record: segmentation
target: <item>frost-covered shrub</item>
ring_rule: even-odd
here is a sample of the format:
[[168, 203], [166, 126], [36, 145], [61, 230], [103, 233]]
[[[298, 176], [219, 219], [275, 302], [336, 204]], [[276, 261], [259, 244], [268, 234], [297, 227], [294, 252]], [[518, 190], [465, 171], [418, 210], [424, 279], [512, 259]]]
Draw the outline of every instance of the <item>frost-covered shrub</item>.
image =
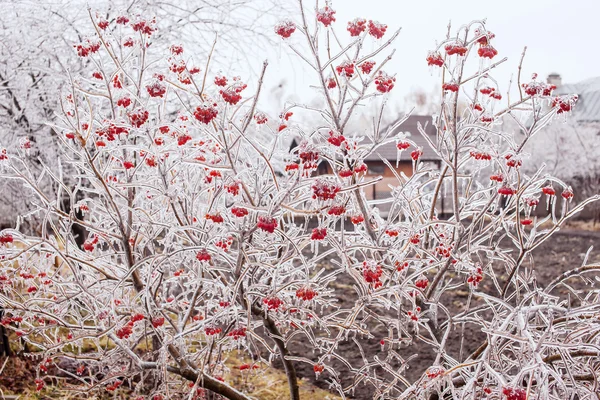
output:
[[[393, 53], [385, 53], [398, 34], [379, 22], [357, 19], [348, 23], [347, 32], [336, 32], [335, 11], [328, 6], [312, 15], [300, 2], [299, 18], [280, 23], [273, 30], [296, 51], [296, 41], [305, 40], [308, 51], [298, 55], [315, 73], [325, 105], [323, 110], [288, 104], [276, 118], [260, 110], [264, 65], [257, 83], [213, 73], [208, 59], [204, 65], [187, 63], [185, 48], [175, 44], [158, 62], [148, 44], [156, 28], [155, 21], [118, 15], [114, 22], [92, 18], [95, 33], [74, 48], [92, 63], [86, 75], [72, 78], [71, 92], [61, 94], [63, 113], [56, 122], [62, 152], [60, 162], [75, 171], [76, 186], [64, 184], [63, 170], [44, 169], [43, 174], [53, 179], [59, 196], [67, 195], [83, 217], [62, 211], [59, 200], [40, 189], [29, 167], [28, 144], [0, 151], [2, 178], [20, 180], [28, 189], [23, 193], [44, 223], [40, 236], [28, 236], [15, 229], [0, 234], [0, 299], [6, 312], [2, 324], [41, 355], [38, 389], [53, 382], [47, 373], [66, 375], [78, 391], [128, 389], [141, 398], [202, 398], [208, 390], [230, 399], [249, 398], [225, 379], [232, 350], [254, 362], [242, 365], [244, 373], [253, 373], [262, 362], [280, 359], [288, 377], [291, 399], [299, 399], [296, 367], [304, 363], [341, 394], [351, 395], [356, 385], [371, 385], [374, 398], [554, 398], [592, 398], [598, 366], [598, 293], [593, 289], [573, 302], [552, 290], [571, 276], [600, 268], [590, 264], [563, 274], [543, 289], [522, 273], [532, 251], [593, 198], [572, 206], [573, 190], [553, 177], [521, 174], [523, 145], [557, 114], [569, 113], [576, 102], [573, 96], [553, 97], [551, 87], [540, 82], [523, 83], [520, 95], [509, 103], [489, 74], [498, 63], [492, 35], [479, 20], [464, 26], [427, 55], [427, 65], [441, 70], [442, 107], [432, 121], [438, 132], [428, 150], [440, 156], [441, 169], [420, 162], [423, 151], [407, 136], [392, 136], [393, 127], [384, 132], [376, 122], [366, 141], [346, 129], [352, 114], [372, 98], [392, 94], [396, 78], [385, 68]], [[388, 215], [381, 215], [363, 192], [379, 180], [368, 175], [364, 158], [384, 143], [410, 153], [413, 163], [412, 176], [398, 175]], [[399, 350], [414, 341], [427, 343], [438, 355], [419, 380], [409, 382]], [[474, 325], [486, 339], [473, 353], [447, 351], [449, 340], [461, 340], [464, 324]], [[446, 181], [451, 188], [453, 214], [447, 219], [438, 218], [436, 205]], [[298, 129], [294, 120], [296, 112], [317, 112], [323, 123], [310, 131]], [[530, 214], [542, 195], [552, 200], [547, 219], [538, 220]], [[501, 131], [498, 120], [514, 115], [525, 136]], [[468, 292], [467, 306], [456, 312], [448, 302], [452, 292]], [[363, 344], [371, 338], [381, 342], [378, 354], [364, 352]], [[313, 355], [295, 350], [298, 340], [312, 344]], [[72, 227], [81, 226], [87, 233], [78, 247]], [[495, 171], [482, 185], [478, 175], [484, 167]], [[471, 105], [460, 115], [456, 114], [459, 97]], [[328, 164], [329, 176], [316, 176], [319, 164]], [[300, 145], [290, 150], [284, 139], [293, 135]], [[353, 284], [344, 292], [335, 283], [343, 278]]]

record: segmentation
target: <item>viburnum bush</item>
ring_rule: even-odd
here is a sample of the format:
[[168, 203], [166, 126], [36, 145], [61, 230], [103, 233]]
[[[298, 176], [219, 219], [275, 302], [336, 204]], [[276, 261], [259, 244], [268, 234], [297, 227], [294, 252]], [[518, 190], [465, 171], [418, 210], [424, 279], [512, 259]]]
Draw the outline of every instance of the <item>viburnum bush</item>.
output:
[[[499, 63], [492, 35], [480, 20], [461, 27], [429, 53], [423, 63], [440, 70], [441, 107], [432, 121], [438, 132], [433, 140], [421, 129], [431, 151], [441, 159], [441, 168], [421, 162], [422, 153], [409, 136], [376, 126], [362, 137], [348, 128], [352, 116], [364, 103], [394, 91], [395, 77], [387, 68], [393, 53], [385, 53], [399, 33], [381, 23], [358, 18], [339, 31], [331, 3], [312, 12], [299, 1], [299, 16], [276, 25], [273, 32], [314, 72], [325, 107], [319, 108], [289, 104], [275, 118], [259, 109], [266, 61], [256, 84], [211, 71], [210, 56], [202, 65], [190, 63], [185, 48], [175, 43], [168, 54], [153, 54], [151, 44], [157, 21], [122, 15], [110, 21], [90, 15], [93, 32], [73, 49], [91, 62], [87, 74], [71, 78], [71, 92], [61, 94], [62, 114], [56, 121], [62, 152], [58, 169], [45, 168], [41, 174], [53, 180], [58, 198], [50, 197], [37, 184], [42, 178], [31, 173], [28, 143], [0, 151], [1, 177], [23, 182], [23, 200], [32, 202], [43, 224], [40, 235], [32, 236], [13, 228], [0, 232], [0, 300], [5, 313], [2, 324], [41, 357], [36, 384], [39, 390], [60, 380], [73, 391], [128, 391], [133, 399], [204, 398], [212, 392], [232, 400], [250, 397], [227, 381], [228, 357], [243, 357], [242, 374], [255, 374], [257, 367], [278, 359], [286, 371], [291, 399], [300, 399], [296, 368], [306, 364], [338, 394], [351, 397], [357, 385], [369, 385], [374, 398], [592, 399], [598, 390], [600, 309], [597, 288], [569, 297], [554, 289], [573, 276], [599, 271], [600, 266], [583, 262], [542, 288], [531, 276], [531, 252], [597, 196], [573, 205], [574, 189], [540, 171], [529, 176], [521, 172], [524, 144], [559, 114], [567, 115], [576, 104], [576, 96], [552, 96], [552, 87], [536, 80], [519, 84], [519, 97], [510, 99], [489, 75]], [[380, 179], [369, 177], [364, 159], [383, 144], [411, 153], [413, 175], [398, 174], [386, 216], [363, 193]], [[408, 380], [405, 373], [414, 358], [403, 357], [417, 341], [432, 347], [435, 359], [416, 381]], [[461, 350], [467, 324], [485, 337], [473, 353]], [[296, 112], [317, 113], [321, 125], [302, 130], [293, 119]], [[444, 188], [449, 186], [453, 211], [447, 219], [437, 213]], [[521, 128], [519, 135], [501, 130], [501, 118], [513, 118]], [[456, 291], [468, 292], [467, 305], [458, 310], [449, 302]], [[549, 205], [544, 218], [533, 212], [543, 196]], [[381, 343], [379, 352], [364, 351], [371, 338]], [[73, 199], [69, 214], [60, 207], [60, 197]], [[83, 239], [73, 236], [74, 225], [88, 232]], [[461, 341], [460, 353], [449, 350], [449, 341]], [[456, 113], [459, 99], [471, 105], [461, 114]], [[312, 355], [298, 349], [300, 342], [311, 343]], [[297, 138], [298, 147], [286, 148], [285, 138]], [[333, 174], [316, 175], [321, 163]], [[298, 41], [305, 41], [306, 52], [299, 51]], [[353, 282], [345, 290], [336, 281]], [[65, 184], [65, 174], [77, 185]]]

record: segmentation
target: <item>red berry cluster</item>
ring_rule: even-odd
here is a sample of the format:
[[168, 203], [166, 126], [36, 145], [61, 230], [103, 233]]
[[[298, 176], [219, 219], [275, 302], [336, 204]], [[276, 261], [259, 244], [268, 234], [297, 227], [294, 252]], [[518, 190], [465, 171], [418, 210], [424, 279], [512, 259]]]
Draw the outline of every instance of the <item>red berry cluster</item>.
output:
[[346, 60], [341, 64], [336, 67], [336, 71], [340, 76], [344, 76], [348, 78], [350, 78], [354, 75], [355, 71], [355, 66], [353, 62]]
[[224, 220], [220, 213], [217, 213], [213, 214], [206, 214], [205, 217], [206, 219], [218, 224], [223, 222]]
[[268, 216], [262, 216], [258, 217], [257, 227], [260, 229], [269, 233], [273, 233], [278, 224], [276, 220], [272, 217]]
[[223, 251], [228, 252], [233, 243], [233, 237], [231, 236], [229, 236], [225, 239], [223, 239], [216, 241], [215, 246], [221, 248]]
[[317, 296], [317, 292], [312, 289], [308, 287], [303, 287], [296, 290], [296, 297], [297, 297], [302, 300], [306, 301], [310, 301], [315, 297]]
[[237, 340], [241, 338], [246, 337], [246, 333], [247, 329], [246, 327], [240, 327], [230, 331], [227, 335], [228, 337], [232, 337], [235, 340]]
[[509, 186], [505, 185], [498, 189], [498, 193], [502, 195], [509, 196], [513, 195], [517, 192], [514, 189]]
[[218, 327], [215, 327], [209, 326], [204, 329], [206, 335], [211, 336], [220, 334], [222, 332], [222, 328]]
[[317, 199], [325, 201], [326, 200], [331, 200], [335, 198], [337, 194], [341, 190], [340, 186], [333, 182], [322, 179], [319, 179], [312, 185], [313, 195], [312, 194], [313, 199]]
[[465, 56], [468, 50], [462, 43], [456, 42], [445, 45], [444, 49], [448, 55], [454, 55]]
[[329, 131], [329, 137], [327, 141], [334, 146], [339, 147], [347, 139], [341, 134], [337, 134], [332, 131]]
[[268, 118], [266, 114], [262, 112], [256, 112], [254, 116], [255, 122], [260, 125], [265, 124], [268, 120]]
[[331, 215], [339, 216], [344, 214], [346, 210], [346, 208], [342, 205], [337, 205], [330, 207], [328, 210], [328, 214]]
[[209, 124], [213, 119], [217, 117], [218, 114], [217, 105], [216, 103], [205, 103], [195, 108], [194, 117], [199, 121], [205, 124]]
[[87, 57], [92, 54], [97, 52], [100, 48], [101, 44], [100, 42], [93, 42], [89, 39], [87, 39], [85, 43], [81, 43], [76, 45], [74, 45], [74, 47], [77, 51], [78, 56], [83, 57]]
[[312, 232], [311, 239], [312, 240], [324, 240], [327, 235], [327, 229], [325, 228], [314, 228]]
[[379, 23], [375, 21], [370, 20], [368, 25], [369, 33], [372, 36], [378, 39], [381, 39], [384, 35], [385, 34], [387, 29], [387, 25]]
[[459, 88], [459, 85], [453, 81], [449, 81], [451, 82], [447, 82], [442, 85], [442, 89], [445, 91], [454, 92], [458, 92]]
[[363, 74], [369, 74], [373, 71], [372, 70], [376, 63], [375, 61], [366, 61], [359, 65], [359, 68]]
[[549, 185], [545, 187], [544, 187], [541, 189], [543, 193], [549, 196], [554, 196], [556, 195], [556, 191], [555, 190], [552, 186], [553, 185]]
[[324, 26], [328, 27], [331, 23], [336, 21], [335, 16], [336, 11], [332, 9], [328, 6], [325, 6], [317, 11], [317, 21], [321, 22]]
[[6, 245], [10, 243], [13, 243], [14, 239], [12, 235], [8, 233], [3, 233], [1, 234], [0, 235], [0, 245]]
[[387, 229], [386, 231], [385, 229], [385, 234], [391, 237], [397, 237], [399, 234], [398, 230], [392, 229]]
[[475, 269], [467, 279], [468, 283], [474, 286], [477, 286], [483, 279], [483, 271], [481, 265], [478, 263]]
[[119, 339], [127, 339], [133, 332], [133, 327], [135, 323], [144, 319], [143, 315], [138, 313], [131, 316], [130, 319], [126, 325], [116, 331], [116, 334]]
[[531, 208], [535, 208], [539, 204], [539, 200], [538, 198], [530, 197], [529, 198], [525, 198], [524, 201], [527, 206]]
[[415, 281], [415, 286], [418, 288], [423, 290], [424, 289], [429, 285], [429, 280], [425, 277], [421, 277], [423, 278], [420, 278]]
[[427, 56], [426, 60], [428, 64], [428, 66], [436, 66], [441, 67], [444, 65], [444, 61], [440, 53], [438, 52], [430, 51]]
[[507, 161], [506, 164], [508, 167], [515, 168], [520, 168], [518, 167], [522, 166], [522, 160], [519, 158], [510, 153], [504, 156]]
[[474, 158], [476, 160], [488, 160], [488, 161], [492, 159], [492, 155], [488, 153], [472, 151], [470, 153], [470, 157]]
[[492, 98], [497, 100], [501, 100], [502, 99], [502, 95], [498, 92], [496, 90], [494, 87], [485, 87], [480, 89], [480, 92], [484, 95], [490, 96]]
[[247, 85], [234, 78], [235, 82], [227, 88], [219, 91], [224, 101], [232, 105], [236, 105], [240, 101], [242, 97], [240, 93], [247, 87]]
[[399, 141], [397, 144], [397, 146], [398, 150], [402, 151], [408, 149], [410, 147], [410, 143], [405, 141]]
[[228, 82], [226, 77], [224, 76], [216, 76], [214, 80], [215, 85], [223, 87], [227, 86], [227, 84]]
[[173, 45], [170, 46], [170, 52], [174, 55], [180, 55], [182, 54], [184, 50], [182, 46], [173, 44]]
[[129, 120], [131, 124], [132, 125], [137, 128], [139, 128], [147, 121], [149, 117], [149, 113], [146, 109], [139, 108], [134, 111], [130, 113], [128, 113]]
[[162, 98], [166, 92], [166, 86], [161, 83], [160, 80], [157, 80], [146, 86], [148, 93], [151, 97], [160, 97]]
[[139, 19], [131, 24], [133, 30], [137, 32], [141, 32], [142, 34], [151, 35], [156, 29], [155, 24], [156, 26], [156, 21], [154, 17], [152, 20], [146, 20], [139, 18]]
[[99, 241], [99, 237], [97, 236], [93, 236], [92, 238], [85, 241], [83, 245], [84, 250], [90, 252], [94, 250], [95, 246], [98, 242]]
[[489, 45], [482, 45], [478, 50], [478, 55], [483, 58], [487, 58], [491, 59], [496, 56], [498, 52], [493, 46]]
[[119, 387], [122, 385], [122, 381], [116, 380], [118, 381], [113, 382], [113, 383], [106, 386], [106, 390], [109, 391], [114, 391]]
[[419, 158], [423, 155], [423, 151], [419, 148], [420, 149], [416, 149], [411, 152], [411, 158], [415, 161], [419, 160]]
[[318, 375], [319, 374], [323, 372], [325, 368], [324, 365], [320, 364], [315, 364], [313, 367], [314, 372]]
[[430, 379], [434, 379], [438, 377], [443, 375], [445, 373], [445, 369], [441, 367], [437, 366], [433, 366], [429, 368], [428, 368], [426, 372], [426, 376]]
[[552, 95], [552, 91], [556, 89], [556, 85], [546, 83], [542, 82], [536, 80], [538, 74], [533, 74], [532, 81], [528, 83], [524, 83], [521, 85], [527, 95], [532, 96], [536, 96], [547, 97]]
[[518, 388], [514, 388], [505, 387], [502, 391], [503, 395], [506, 396], [506, 400], [526, 400], [527, 398], [526, 391], [523, 389]]
[[396, 78], [387, 74], [383, 71], [379, 71], [375, 80], [376, 89], [382, 93], [388, 93], [393, 89]]
[[475, 36], [479, 37], [476, 42], [480, 44], [481, 45], [488, 45], [490, 40], [494, 38], [495, 36], [496, 35], [491, 32], [487, 31], [484, 32], [480, 30], [482, 29], [477, 28], [474, 33], [475, 33]]
[[117, 106], [119, 106], [125, 108], [129, 107], [131, 104], [132, 103], [131, 98], [130, 98], [126, 96], [119, 98], [117, 101]]
[[366, 31], [367, 26], [366, 25], [367, 21], [364, 19], [360, 18], [356, 18], [355, 20], [348, 22], [347, 29], [352, 37], [357, 36], [358, 36], [365, 31]]
[[241, 218], [246, 216], [249, 213], [247, 209], [242, 207], [232, 207], [231, 210], [232, 214], [237, 217]]
[[500, 173], [496, 174], [494, 174], [490, 176], [490, 180], [497, 182], [503, 182], [504, 178], [504, 176]]
[[315, 149], [307, 142], [302, 142], [300, 146], [299, 145], [299, 150], [298, 155], [303, 165], [303, 169], [312, 169], [317, 168], [319, 157], [319, 152]]
[[165, 320], [165, 318], [163, 317], [154, 317], [151, 322], [153, 327], [156, 328], [158, 328], [164, 324]]
[[277, 311], [283, 304], [283, 301], [279, 298], [275, 296], [270, 296], [272, 297], [267, 297], [263, 299], [263, 303], [266, 305], [269, 310], [273, 310]]
[[196, 255], [196, 259], [199, 261], [204, 262], [202, 261], [209, 262], [210, 262], [212, 258], [211, 256], [206, 249], [201, 249]]
[[574, 193], [570, 186], [569, 188], [565, 188], [561, 194], [561, 195], [565, 200], [569, 200], [573, 199], [574, 195]]
[[358, 214], [358, 215], [351, 216], [351, 222], [355, 225], [359, 224], [363, 222], [364, 222], [364, 217], [362, 214]]
[[557, 114], [560, 114], [572, 111], [573, 108], [578, 99], [578, 95], [567, 95], [555, 97], [552, 101], [551, 105], [553, 108], [557, 108]]
[[409, 311], [407, 313], [408, 317], [412, 320], [414, 321], [418, 321], [419, 317], [419, 313], [421, 312], [421, 308], [420, 307], [416, 307], [415, 310], [415, 312]]
[[277, 24], [274, 29], [276, 34], [280, 36], [285, 39], [289, 38], [295, 31], [296, 30], [296, 26], [293, 22], [289, 20], [285, 20]]
[[373, 261], [363, 261], [363, 269], [362, 274], [365, 281], [375, 288], [378, 288], [382, 286], [380, 279], [383, 273], [382, 269], [380, 265]]

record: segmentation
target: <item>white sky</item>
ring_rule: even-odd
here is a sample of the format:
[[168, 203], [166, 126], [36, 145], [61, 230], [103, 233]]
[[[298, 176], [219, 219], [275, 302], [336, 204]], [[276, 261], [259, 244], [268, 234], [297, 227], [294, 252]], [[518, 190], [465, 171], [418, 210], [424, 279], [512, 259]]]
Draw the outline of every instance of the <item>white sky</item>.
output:
[[[528, 47], [523, 70], [523, 81], [527, 81], [532, 73], [537, 72], [543, 79], [551, 72], [561, 73], [564, 83], [574, 83], [600, 74], [600, 55], [598, 41], [600, 34], [600, 0], [413, 0], [409, 1], [391, 0], [334, 0], [332, 6], [337, 12], [336, 32], [342, 40], [350, 39], [346, 29], [347, 22], [357, 17], [377, 20], [388, 25], [388, 33], [402, 26], [402, 30], [394, 46], [397, 50], [393, 60], [385, 69], [389, 73], [396, 73], [397, 84], [392, 93], [392, 101], [400, 103], [413, 88], [420, 87], [429, 92], [440, 79], [437, 73], [432, 74], [425, 60], [428, 50], [433, 48], [436, 40], [440, 41], [445, 37], [448, 21], [452, 22], [454, 32], [461, 25], [476, 19], [487, 18], [487, 29], [497, 34], [493, 44], [500, 53], [494, 61], [506, 56], [510, 59], [492, 74], [498, 80], [501, 90], [506, 91], [511, 74], [515, 74], [524, 45]], [[299, 67], [300, 62], [293, 56], [291, 62], [282, 48], [276, 50], [277, 54], [257, 53], [257, 65], [264, 57], [270, 60], [267, 88], [277, 83], [284, 75], [287, 79], [286, 91], [295, 93], [307, 103], [312, 96], [310, 90], [306, 88], [314, 75], [307, 69]], [[305, 4], [312, 8], [315, 3], [309, 0]], [[297, 44], [301, 41], [297, 31], [295, 39]], [[299, 21], [299, 17], [291, 15], [292, 19]], [[296, 0], [286, 0], [293, 4]]]

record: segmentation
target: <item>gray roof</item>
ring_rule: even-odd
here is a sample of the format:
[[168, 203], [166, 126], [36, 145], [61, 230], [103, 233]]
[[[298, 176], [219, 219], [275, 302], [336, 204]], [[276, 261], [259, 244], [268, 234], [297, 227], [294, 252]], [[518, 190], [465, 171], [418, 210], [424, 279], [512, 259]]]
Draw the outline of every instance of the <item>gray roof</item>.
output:
[[[410, 115], [406, 121], [392, 131], [389, 137], [394, 137], [402, 132], [407, 132], [411, 134], [406, 138], [413, 142], [422, 149], [423, 153], [421, 160], [426, 161], [439, 161], [439, 157], [431, 150], [427, 141], [418, 130], [419, 122], [434, 144], [436, 142], [437, 129], [433, 124], [432, 116], [426, 115]], [[377, 147], [365, 160], [370, 161], [380, 160], [379, 154], [383, 158], [390, 161], [396, 161], [398, 154], [398, 150], [395, 141]], [[400, 153], [400, 161], [412, 161], [410, 154], [415, 149], [412, 145], [410, 148]], [[386, 134], [389, 125], [381, 130], [381, 135]], [[368, 138], [364, 142], [369, 143]]]
[[577, 121], [584, 122], [591, 122], [600, 121], [600, 77], [596, 77], [585, 80], [575, 84], [567, 84], [559, 86], [555, 91], [556, 94], [577, 94], [579, 98], [575, 107], [573, 115]]

